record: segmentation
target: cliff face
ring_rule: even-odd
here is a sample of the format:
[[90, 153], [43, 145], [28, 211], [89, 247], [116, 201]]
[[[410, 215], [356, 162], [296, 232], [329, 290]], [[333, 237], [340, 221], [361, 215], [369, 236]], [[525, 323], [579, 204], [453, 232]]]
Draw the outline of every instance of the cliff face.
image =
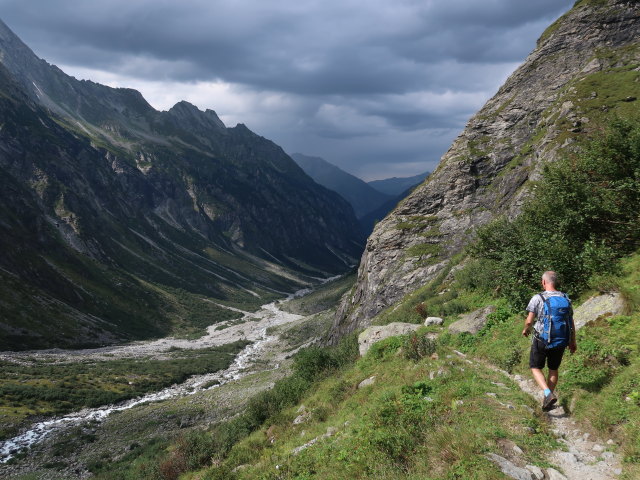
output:
[[543, 165], [572, 150], [576, 141], [587, 135], [613, 115], [634, 115], [640, 95], [640, 7], [637, 2], [582, 0], [545, 31], [535, 49], [499, 90], [470, 121], [442, 159], [437, 169], [382, 221], [378, 223], [368, 241], [359, 267], [357, 284], [351, 294], [344, 297], [336, 316], [330, 338], [333, 342], [346, 333], [369, 324], [376, 314], [400, 300], [404, 295], [434, 278], [468, 242], [475, 228], [502, 214], [516, 215], [527, 191], [529, 182], [537, 177]]
[[253, 308], [324, 277], [349, 270], [363, 250], [360, 228], [350, 205], [338, 195], [314, 183], [280, 147], [240, 125], [228, 129], [212, 110], [203, 111], [183, 101], [165, 113], [154, 110], [136, 90], [111, 88], [91, 82], [77, 80], [37, 57], [0, 21], [0, 251], [0, 350], [52, 346], [78, 346], [168, 334], [178, 325], [203, 327], [235, 313], [216, 305], [220, 302], [243, 309]]

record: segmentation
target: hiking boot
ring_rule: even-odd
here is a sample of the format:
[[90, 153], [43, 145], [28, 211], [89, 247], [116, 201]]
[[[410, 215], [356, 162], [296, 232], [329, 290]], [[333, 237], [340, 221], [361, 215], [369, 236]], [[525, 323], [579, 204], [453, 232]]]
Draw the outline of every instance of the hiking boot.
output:
[[552, 409], [554, 404], [557, 402], [557, 398], [553, 391], [549, 393], [551, 394], [546, 395], [543, 401], [542, 408], [543, 411], [547, 411]]

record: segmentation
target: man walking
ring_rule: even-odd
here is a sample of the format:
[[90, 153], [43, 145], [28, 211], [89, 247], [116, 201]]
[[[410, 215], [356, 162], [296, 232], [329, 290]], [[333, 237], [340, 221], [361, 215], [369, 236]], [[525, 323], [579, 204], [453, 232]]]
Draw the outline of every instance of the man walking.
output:
[[[531, 326], [536, 318], [529, 363], [534, 379], [543, 391], [543, 410], [550, 410], [557, 400], [554, 390], [558, 382], [558, 371], [565, 349], [567, 345], [572, 355], [576, 350], [575, 326], [573, 319], [573, 313], [569, 299], [564, 293], [556, 289], [557, 279], [556, 272], [548, 271], [542, 275], [542, 282], [543, 292], [532, 297], [526, 309], [528, 313], [522, 335], [526, 337], [531, 333]], [[542, 370], [547, 363], [548, 369], [548, 378], [544, 376]]]

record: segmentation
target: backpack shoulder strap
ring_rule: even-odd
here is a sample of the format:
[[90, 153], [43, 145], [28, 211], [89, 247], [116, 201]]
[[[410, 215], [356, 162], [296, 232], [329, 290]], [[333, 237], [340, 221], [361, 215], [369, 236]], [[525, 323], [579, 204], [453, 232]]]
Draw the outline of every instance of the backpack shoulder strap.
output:
[[548, 299], [544, 297], [543, 293], [539, 293], [538, 295], [540, 298], [544, 306], [546, 304]]

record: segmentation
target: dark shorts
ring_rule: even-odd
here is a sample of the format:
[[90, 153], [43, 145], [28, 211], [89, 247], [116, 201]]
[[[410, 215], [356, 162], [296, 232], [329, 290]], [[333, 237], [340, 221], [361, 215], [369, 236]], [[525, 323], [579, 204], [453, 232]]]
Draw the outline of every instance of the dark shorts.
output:
[[529, 364], [530, 368], [543, 369], [545, 366], [545, 361], [550, 370], [558, 370], [566, 347], [559, 347], [551, 349], [545, 349], [544, 343], [541, 340], [534, 338], [532, 343]]

